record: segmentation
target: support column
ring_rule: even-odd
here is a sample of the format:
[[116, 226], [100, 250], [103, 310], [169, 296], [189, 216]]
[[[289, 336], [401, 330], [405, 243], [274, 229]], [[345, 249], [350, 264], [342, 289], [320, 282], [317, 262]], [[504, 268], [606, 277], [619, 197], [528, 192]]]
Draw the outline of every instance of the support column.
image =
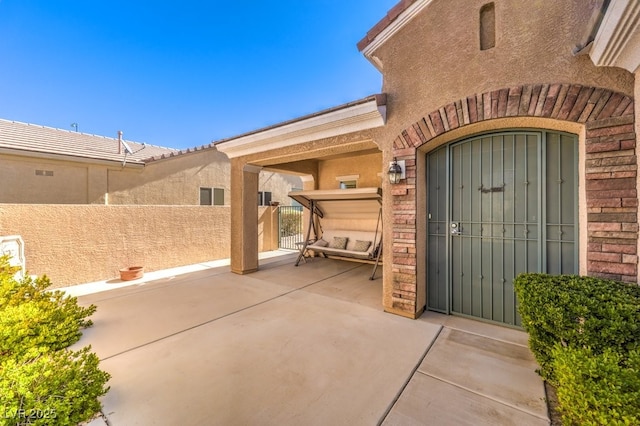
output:
[[231, 272], [239, 274], [247, 274], [258, 270], [258, 202], [259, 174], [261, 167], [246, 164], [237, 159], [231, 159], [231, 166]]

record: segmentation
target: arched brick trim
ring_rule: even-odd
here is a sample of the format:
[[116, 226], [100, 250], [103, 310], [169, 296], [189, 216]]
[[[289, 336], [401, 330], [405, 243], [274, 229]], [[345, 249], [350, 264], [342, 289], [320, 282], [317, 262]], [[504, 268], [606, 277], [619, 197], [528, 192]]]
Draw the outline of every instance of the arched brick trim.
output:
[[636, 139], [634, 128], [634, 100], [628, 96], [605, 89], [571, 84], [537, 84], [512, 87], [478, 94], [452, 102], [432, 112], [402, 132], [393, 142], [393, 156], [406, 162], [406, 184], [394, 186], [391, 192], [393, 203], [393, 309], [416, 313], [416, 267], [417, 263], [416, 242], [416, 161], [417, 149], [436, 137], [456, 128], [492, 119], [514, 117], [541, 117], [585, 124], [586, 133], [586, 188], [588, 245], [587, 252], [587, 270], [589, 275], [628, 281], [637, 281], [638, 198], [636, 185], [637, 161], [635, 153]]

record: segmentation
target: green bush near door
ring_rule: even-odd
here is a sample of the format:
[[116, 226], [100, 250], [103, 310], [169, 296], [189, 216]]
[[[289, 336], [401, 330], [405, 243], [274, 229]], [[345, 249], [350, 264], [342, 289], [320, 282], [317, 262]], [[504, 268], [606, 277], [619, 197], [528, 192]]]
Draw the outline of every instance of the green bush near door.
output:
[[530, 347], [540, 366], [540, 375], [557, 388], [559, 407], [567, 424], [640, 424], [640, 397], [636, 397], [640, 391], [640, 366], [638, 354], [640, 350], [640, 289], [638, 285], [594, 278], [569, 275], [557, 276], [530, 273], [519, 275], [514, 281], [523, 326], [528, 333]]

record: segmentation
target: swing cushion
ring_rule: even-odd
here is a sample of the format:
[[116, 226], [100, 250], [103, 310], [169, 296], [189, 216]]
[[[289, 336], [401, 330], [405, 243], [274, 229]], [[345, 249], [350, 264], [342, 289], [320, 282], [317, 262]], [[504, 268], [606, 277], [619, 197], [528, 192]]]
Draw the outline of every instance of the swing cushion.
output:
[[[315, 243], [308, 246], [308, 248], [319, 254], [347, 257], [359, 259], [373, 259], [375, 256], [375, 250], [380, 242], [381, 234], [374, 231], [360, 231], [323, 229], [323, 233], [322, 238]], [[325, 243], [329, 241], [333, 242], [335, 237], [346, 239], [346, 245], [344, 249], [336, 248], [332, 248], [330, 244], [323, 246], [321, 245], [323, 240]], [[363, 247], [357, 247], [359, 240], [369, 245], [365, 250], [355, 250]]]
[[313, 243], [312, 245], [318, 247], [326, 247], [330, 244], [328, 242], [323, 239], [319, 239], [319, 240]]
[[347, 245], [348, 237], [336, 236], [335, 236], [332, 241], [329, 245], [329, 248], [338, 249], [345, 249]]
[[353, 247], [353, 251], [364, 252], [366, 252], [373, 242], [369, 241], [357, 240]]

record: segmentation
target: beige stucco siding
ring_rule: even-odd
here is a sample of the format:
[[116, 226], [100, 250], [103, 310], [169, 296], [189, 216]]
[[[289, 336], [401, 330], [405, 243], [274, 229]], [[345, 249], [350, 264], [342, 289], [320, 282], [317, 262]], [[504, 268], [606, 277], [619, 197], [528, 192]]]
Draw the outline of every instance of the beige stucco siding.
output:
[[385, 128], [384, 138], [388, 144], [400, 132], [426, 114], [452, 101], [487, 91], [531, 83], [568, 83], [607, 88], [633, 96], [633, 76], [626, 71], [614, 68], [596, 67], [587, 55], [572, 56], [573, 47], [583, 42], [595, 1], [537, 1], [503, 0], [495, 1], [496, 27], [496, 47], [481, 52], [479, 44], [479, 11], [487, 0], [433, 0], [425, 9], [374, 53], [382, 61], [384, 76], [384, 91], [388, 96], [388, 124]]
[[199, 187], [222, 188], [227, 193], [229, 189], [229, 165], [225, 155], [214, 150], [207, 150], [149, 163], [141, 170], [123, 168], [109, 171], [108, 180], [109, 204], [186, 205], [199, 205]]
[[0, 231], [2, 235], [19, 235], [24, 239], [28, 273], [49, 276], [56, 287], [117, 277], [119, 269], [129, 266], [142, 265], [149, 271], [229, 257], [230, 224], [229, 207], [207, 206], [115, 206], [93, 205], [28, 205], [0, 204]]
[[84, 204], [89, 202], [88, 189], [88, 179], [91, 166], [13, 156], [0, 155], [0, 202], [7, 203], [48, 203], [71, 204]]
[[357, 177], [357, 187], [381, 187], [382, 155], [379, 151], [378, 153], [358, 155], [354, 157], [341, 158], [319, 161], [319, 174], [318, 189], [339, 189], [340, 181], [336, 178], [343, 177]]

